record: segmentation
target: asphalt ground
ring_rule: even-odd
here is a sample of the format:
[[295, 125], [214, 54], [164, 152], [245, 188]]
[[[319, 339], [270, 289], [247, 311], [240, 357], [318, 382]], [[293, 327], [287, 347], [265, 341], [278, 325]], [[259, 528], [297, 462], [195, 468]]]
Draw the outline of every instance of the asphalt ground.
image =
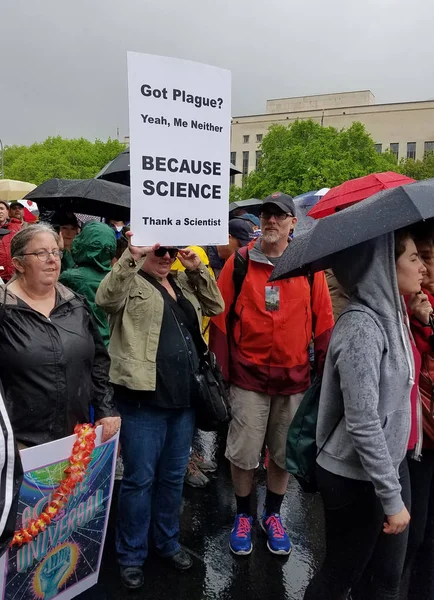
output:
[[152, 600], [261, 600], [265, 599], [282, 600], [300, 600], [311, 577], [323, 558], [324, 540], [322, 509], [319, 496], [303, 493], [296, 481], [291, 480], [282, 508], [282, 516], [293, 544], [292, 554], [288, 557], [281, 557], [270, 554], [266, 546], [266, 539], [258, 523], [263, 507], [266, 489], [266, 473], [261, 465], [256, 471], [255, 488], [257, 503], [254, 514], [258, 516], [254, 523], [253, 532], [254, 551], [247, 557], [235, 557], [229, 550], [229, 536], [235, 512], [235, 504], [228, 463], [224, 457], [224, 440], [212, 434], [203, 434], [202, 439], [202, 450], [207, 458], [217, 459], [219, 467], [216, 473], [210, 476], [211, 480], [207, 488], [195, 489], [185, 486], [181, 517], [181, 544], [193, 556], [194, 566], [186, 572], [175, 571], [162, 560], [155, 556], [149, 556], [144, 567], [145, 585], [139, 591], [133, 592], [126, 590], [120, 581], [114, 546], [115, 524], [119, 483], [116, 483], [104, 553], [98, 584], [77, 598], [84, 600]]

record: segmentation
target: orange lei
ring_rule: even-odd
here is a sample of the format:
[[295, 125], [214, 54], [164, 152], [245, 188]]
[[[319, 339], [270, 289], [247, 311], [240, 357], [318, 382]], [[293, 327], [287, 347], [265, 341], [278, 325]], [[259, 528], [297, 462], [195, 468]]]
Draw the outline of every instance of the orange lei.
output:
[[58, 488], [54, 494], [51, 502], [43, 511], [38, 518], [31, 520], [27, 527], [16, 531], [10, 546], [12, 547], [16, 545], [20, 547], [25, 544], [31, 541], [50, 524], [52, 520], [67, 503], [77, 484], [84, 480], [88, 466], [91, 461], [91, 456], [92, 452], [95, 447], [95, 440], [96, 436], [94, 427], [89, 424], [80, 424], [75, 427], [74, 432], [77, 436], [77, 440], [74, 444], [71, 455], [69, 459], [69, 465], [64, 471], [67, 475], [60, 483]]

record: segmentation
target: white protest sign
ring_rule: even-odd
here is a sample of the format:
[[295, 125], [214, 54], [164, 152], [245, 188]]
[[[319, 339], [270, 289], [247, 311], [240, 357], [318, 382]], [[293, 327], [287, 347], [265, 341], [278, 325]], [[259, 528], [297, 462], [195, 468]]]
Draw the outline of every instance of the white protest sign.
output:
[[227, 244], [228, 239], [228, 213], [231, 110], [230, 106], [231, 76], [230, 71], [203, 64], [178, 59], [128, 52], [131, 200], [131, 229], [134, 233], [133, 244], [138, 245], [152, 245], [157, 242], [167, 246]]

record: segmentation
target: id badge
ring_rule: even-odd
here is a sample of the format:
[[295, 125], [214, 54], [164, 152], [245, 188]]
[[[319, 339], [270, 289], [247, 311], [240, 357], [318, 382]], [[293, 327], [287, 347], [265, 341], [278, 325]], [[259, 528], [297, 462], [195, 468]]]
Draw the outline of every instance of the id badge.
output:
[[280, 307], [280, 286], [267, 285], [265, 288], [265, 309], [268, 311], [278, 311]]

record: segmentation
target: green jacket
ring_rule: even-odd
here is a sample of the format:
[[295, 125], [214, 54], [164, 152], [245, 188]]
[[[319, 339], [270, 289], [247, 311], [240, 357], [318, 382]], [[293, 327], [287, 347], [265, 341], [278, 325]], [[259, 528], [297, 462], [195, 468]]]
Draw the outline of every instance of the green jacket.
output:
[[[138, 273], [143, 264], [143, 260], [136, 262], [127, 249], [102, 282], [96, 296], [96, 303], [109, 314], [111, 334], [109, 352], [111, 358], [110, 379], [112, 383], [125, 386], [133, 390], [156, 390], [156, 359], [163, 315], [164, 301], [159, 291]], [[177, 273], [174, 277], [183, 294], [192, 304], [195, 309], [200, 327], [204, 316], [214, 316], [224, 311], [224, 303], [216, 282], [202, 263], [197, 270]]]
[[110, 339], [110, 331], [106, 313], [95, 304], [95, 297], [99, 285], [111, 268], [111, 262], [116, 252], [116, 238], [112, 229], [104, 223], [90, 222], [84, 227], [82, 232], [74, 239], [71, 249], [72, 259], [76, 266], [68, 269], [61, 273], [59, 281], [66, 286], [87, 299], [105, 344], [107, 347]]

